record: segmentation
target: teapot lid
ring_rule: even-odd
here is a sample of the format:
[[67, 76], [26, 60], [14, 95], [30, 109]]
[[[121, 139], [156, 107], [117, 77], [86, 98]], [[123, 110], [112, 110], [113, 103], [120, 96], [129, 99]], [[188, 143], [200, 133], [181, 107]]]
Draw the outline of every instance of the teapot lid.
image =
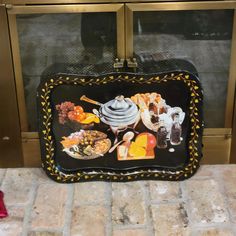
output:
[[102, 106], [100, 111], [102, 114], [104, 116], [111, 121], [111, 120], [114, 121], [118, 122], [124, 121], [122, 122], [134, 120], [137, 116], [138, 114], [138, 110], [137, 106], [131, 99], [127, 98], [126, 98], [122, 95], [120, 95], [109, 101]]
[[109, 105], [112, 109], [117, 110], [121, 109], [125, 110], [123, 109], [127, 109], [129, 108], [129, 104], [128, 103], [125, 99], [123, 95], [118, 95], [120, 96], [116, 96], [115, 99], [111, 100], [111, 103]]

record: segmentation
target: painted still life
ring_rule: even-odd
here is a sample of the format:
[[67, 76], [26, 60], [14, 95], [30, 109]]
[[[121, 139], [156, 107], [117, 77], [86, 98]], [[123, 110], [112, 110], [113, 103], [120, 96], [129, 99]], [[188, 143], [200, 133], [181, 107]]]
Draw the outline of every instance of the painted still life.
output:
[[53, 179], [59, 182], [71, 182], [95, 180], [116, 181], [127, 181], [139, 179], [149, 179], [178, 180], [187, 178], [194, 174], [198, 167], [201, 156], [202, 140], [202, 92], [200, 83], [197, 77], [186, 72], [172, 72], [168, 73], [144, 75], [129, 73], [116, 73], [98, 76], [85, 76], [62, 74], [57, 74], [42, 81], [38, 89], [39, 120], [41, 151], [43, 167], [48, 175]]
[[[175, 146], [181, 144], [182, 139], [182, 126], [185, 116], [185, 112], [179, 107], [172, 107], [167, 104], [165, 99], [161, 95], [155, 92], [150, 93], [137, 93], [130, 97], [126, 97], [123, 95], [119, 95], [103, 104], [90, 98], [85, 95], [80, 96], [80, 100], [95, 105], [91, 112], [80, 104], [76, 104], [70, 101], [66, 101], [60, 104], [55, 107], [58, 112], [58, 122], [62, 125], [66, 125], [73, 126], [75, 132], [66, 137], [62, 137], [61, 143], [63, 151], [71, 157], [76, 159], [87, 160], [102, 157], [107, 153], [115, 152], [118, 161], [148, 159], [155, 159], [155, 149], [167, 149], [166, 151], [175, 152]], [[107, 124], [107, 129], [102, 132], [96, 129], [102, 123]], [[140, 122], [146, 127], [145, 132], [140, 131], [137, 126]], [[111, 130], [115, 137], [109, 138], [105, 131]], [[120, 133], [122, 133], [121, 140], [117, 139]], [[166, 148], [170, 142], [169, 149]]]

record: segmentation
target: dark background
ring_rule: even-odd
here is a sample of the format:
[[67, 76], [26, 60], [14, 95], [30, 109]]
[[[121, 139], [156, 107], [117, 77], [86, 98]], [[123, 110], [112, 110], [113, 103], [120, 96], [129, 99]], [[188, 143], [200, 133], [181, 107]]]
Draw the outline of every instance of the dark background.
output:
[[[188, 113], [189, 99], [190, 95], [187, 86], [181, 81], [171, 81], [159, 84], [140, 84], [127, 82], [121, 81], [123, 82], [110, 83], [102, 85], [83, 86], [73, 85], [62, 85], [58, 86], [54, 89], [51, 97], [51, 101], [53, 109], [53, 132], [56, 143], [55, 160], [61, 168], [67, 171], [73, 171], [86, 168], [91, 169], [99, 168], [100, 169], [111, 169], [120, 170], [141, 167], [164, 167], [170, 168], [181, 167], [188, 161], [187, 142], [187, 138], [189, 131], [189, 118]], [[155, 159], [145, 160], [122, 161], [118, 161], [117, 158], [116, 150], [110, 154], [108, 153], [101, 157], [91, 160], [78, 160], [71, 157], [62, 151], [62, 146], [60, 142], [63, 136], [69, 136], [70, 134], [79, 130], [69, 124], [62, 125], [58, 123], [58, 114], [55, 108], [56, 105], [66, 101], [70, 101], [83, 107], [86, 112], [91, 112], [94, 108], [98, 109], [100, 107], [80, 100], [81, 95], [85, 95], [90, 98], [99, 102], [105, 103], [121, 94], [128, 98], [138, 93], [145, 93], [148, 92], [156, 92], [161, 94], [162, 98], [166, 100], [167, 105], [181, 107], [186, 114], [185, 119], [182, 125], [182, 134], [183, 140], [180, 146], [172, 146], [175, 150], [175, 152], [171, 153], [167, 150], [171, 147], [169, 141], [167, 149], [159, 149], [155, 148]], [[115, 137], [111, 131], [107, 131], [109, 127], [101, 122], [100, 124], [94, 126], [92, 129], [101, 131], [107, 134], [113, 144]], [[141, 120], [136, 128], [136, 130], [140, 132], [148, 132], [154, 134], [156, 137], [156, 133], [149, 130], [143, 125]], [[126, 130], [119, 135], [119, 140], [121, 140], [123, 136], [128, 130]], [[136, 136], [131, 140], [134, 141]]]

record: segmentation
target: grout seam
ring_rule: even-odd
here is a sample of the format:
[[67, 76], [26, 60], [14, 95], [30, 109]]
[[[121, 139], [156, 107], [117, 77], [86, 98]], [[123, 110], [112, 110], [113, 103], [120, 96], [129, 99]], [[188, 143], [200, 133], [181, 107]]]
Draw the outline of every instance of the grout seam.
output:
[[194, 226], [193, 221], [191, 214], [189, 203], [189, 201], [186, 190], [186, 182], [184, 182], [189, 180], [186, 180], [184, 181], [179, 182], [180, 197], [182, 201], [181, 201], [183, 205], [184, 209], [186, 212], [187, 213], [188, 227], [191, 232], [191, 234], [194, 230], [193, 231]]
[[192, 236], [199, 236], [198, 231], [205, 230], [213, 229], [217, 229], [221, 230], [223, 229], [230, 230], [234, 227], [231, 226], [233, 226], [230, 220], [230, 214], [228, 209], [228, 205], [227, 198], [225, 195], [224, 188], [222, 182], [220, 177], [219, 179], [219, 175], [216, 174], [216, 170], [213, 170], [212, 173], [212, 178], [211, 176], [207, 177], [208, 176], [204, 177], [196, 178], [196, 177], [191, 180], [195, 180], [199, 181], [204, 180], [215, 180], [219, 188], [220, 189], [218, 189], [222, 196], [225, 207], [226, 213], [227, 216], [229, 221], [228, 222], [210, 223], [205, 224], [203, 223], [193, 223], [190, 211], [189, 201], [187, 197], [186, 188], [186, 181], [188, 181], [188, 180], [181, 182], [180, 186], [181, 186], [182, 191], [184, 200], [186, 205], [186, 209], [188, 216], [189, 222], [191, 222], [190, 228], [192, 232]]
[[7, 169], [4, 169], [4, 172], [1, 179], [0, 180], [0, 186], [2, 189], [2, 184], [4, 180], [6, 175]]
[[25, 207], [25, 213], [23, 223], [22, 236], [27, 236], [29, 231], [30, 231], [30, 221], [32, 212], [33, 204], [34, 204], [37, 193], [38, 187], [39, 186], [35, 179], [33, 179], [32, 184], [29, 195], [29, 201], [27, 205]]
[[106, 198], [107, 202], [105, 202], [104, 206], [106, 206], [107, 210], [108, 217], [106, 225], [106, 236], [112, 236], [113, 232], [112, 217], [112, 186], [111, 181], [109, 184], [105, 186], [105, 200]]
[[63, 232], [63, 236], [70, 236], [71, 225], [72, 221], [72, 212], [73, 208], [74, 194], [74, 184], [72, 184], [67, 186], [67, 195], [68, 193], [67, 200], [65, 206], [64, 212], [65, 210], [64, 219], [65, 219], [64, 222]]
[[146, 218], [147, 231], [148, 231], [150, 236], [154, 236], [155, 234], [153, 218], [152, 213], [151, 204], [150, 189], [150, 182], [148, 181], [144, 182], [142, 182], [142, 186], [144, 199], [145, 206]]

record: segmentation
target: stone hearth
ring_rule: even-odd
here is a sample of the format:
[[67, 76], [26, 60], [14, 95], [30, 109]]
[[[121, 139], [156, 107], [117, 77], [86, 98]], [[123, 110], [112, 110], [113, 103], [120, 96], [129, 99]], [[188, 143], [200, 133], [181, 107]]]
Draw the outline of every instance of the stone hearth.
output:
[[108, 183], [100, 182], [69, 184], [58, 184], [47, 178], [41, 169], [26, 168], [22, 169], [0, 169], [1, 190], [5, 192], [5, 202], [9, 213], [9, 217], [0, 221], [0, 235], [9, 236], [25, 235], [34, 236], [67, 236], [71, 235], [90, 236], [98, 235], [131, 236], [171, 235], [216, 236], [232, 236], [236, 234], [236, 165], [215, 165], [209, 166], [205, 165], [201, 167], [195, 176], [187, 181], [179, 182], [144, 181], [125, 183]]

